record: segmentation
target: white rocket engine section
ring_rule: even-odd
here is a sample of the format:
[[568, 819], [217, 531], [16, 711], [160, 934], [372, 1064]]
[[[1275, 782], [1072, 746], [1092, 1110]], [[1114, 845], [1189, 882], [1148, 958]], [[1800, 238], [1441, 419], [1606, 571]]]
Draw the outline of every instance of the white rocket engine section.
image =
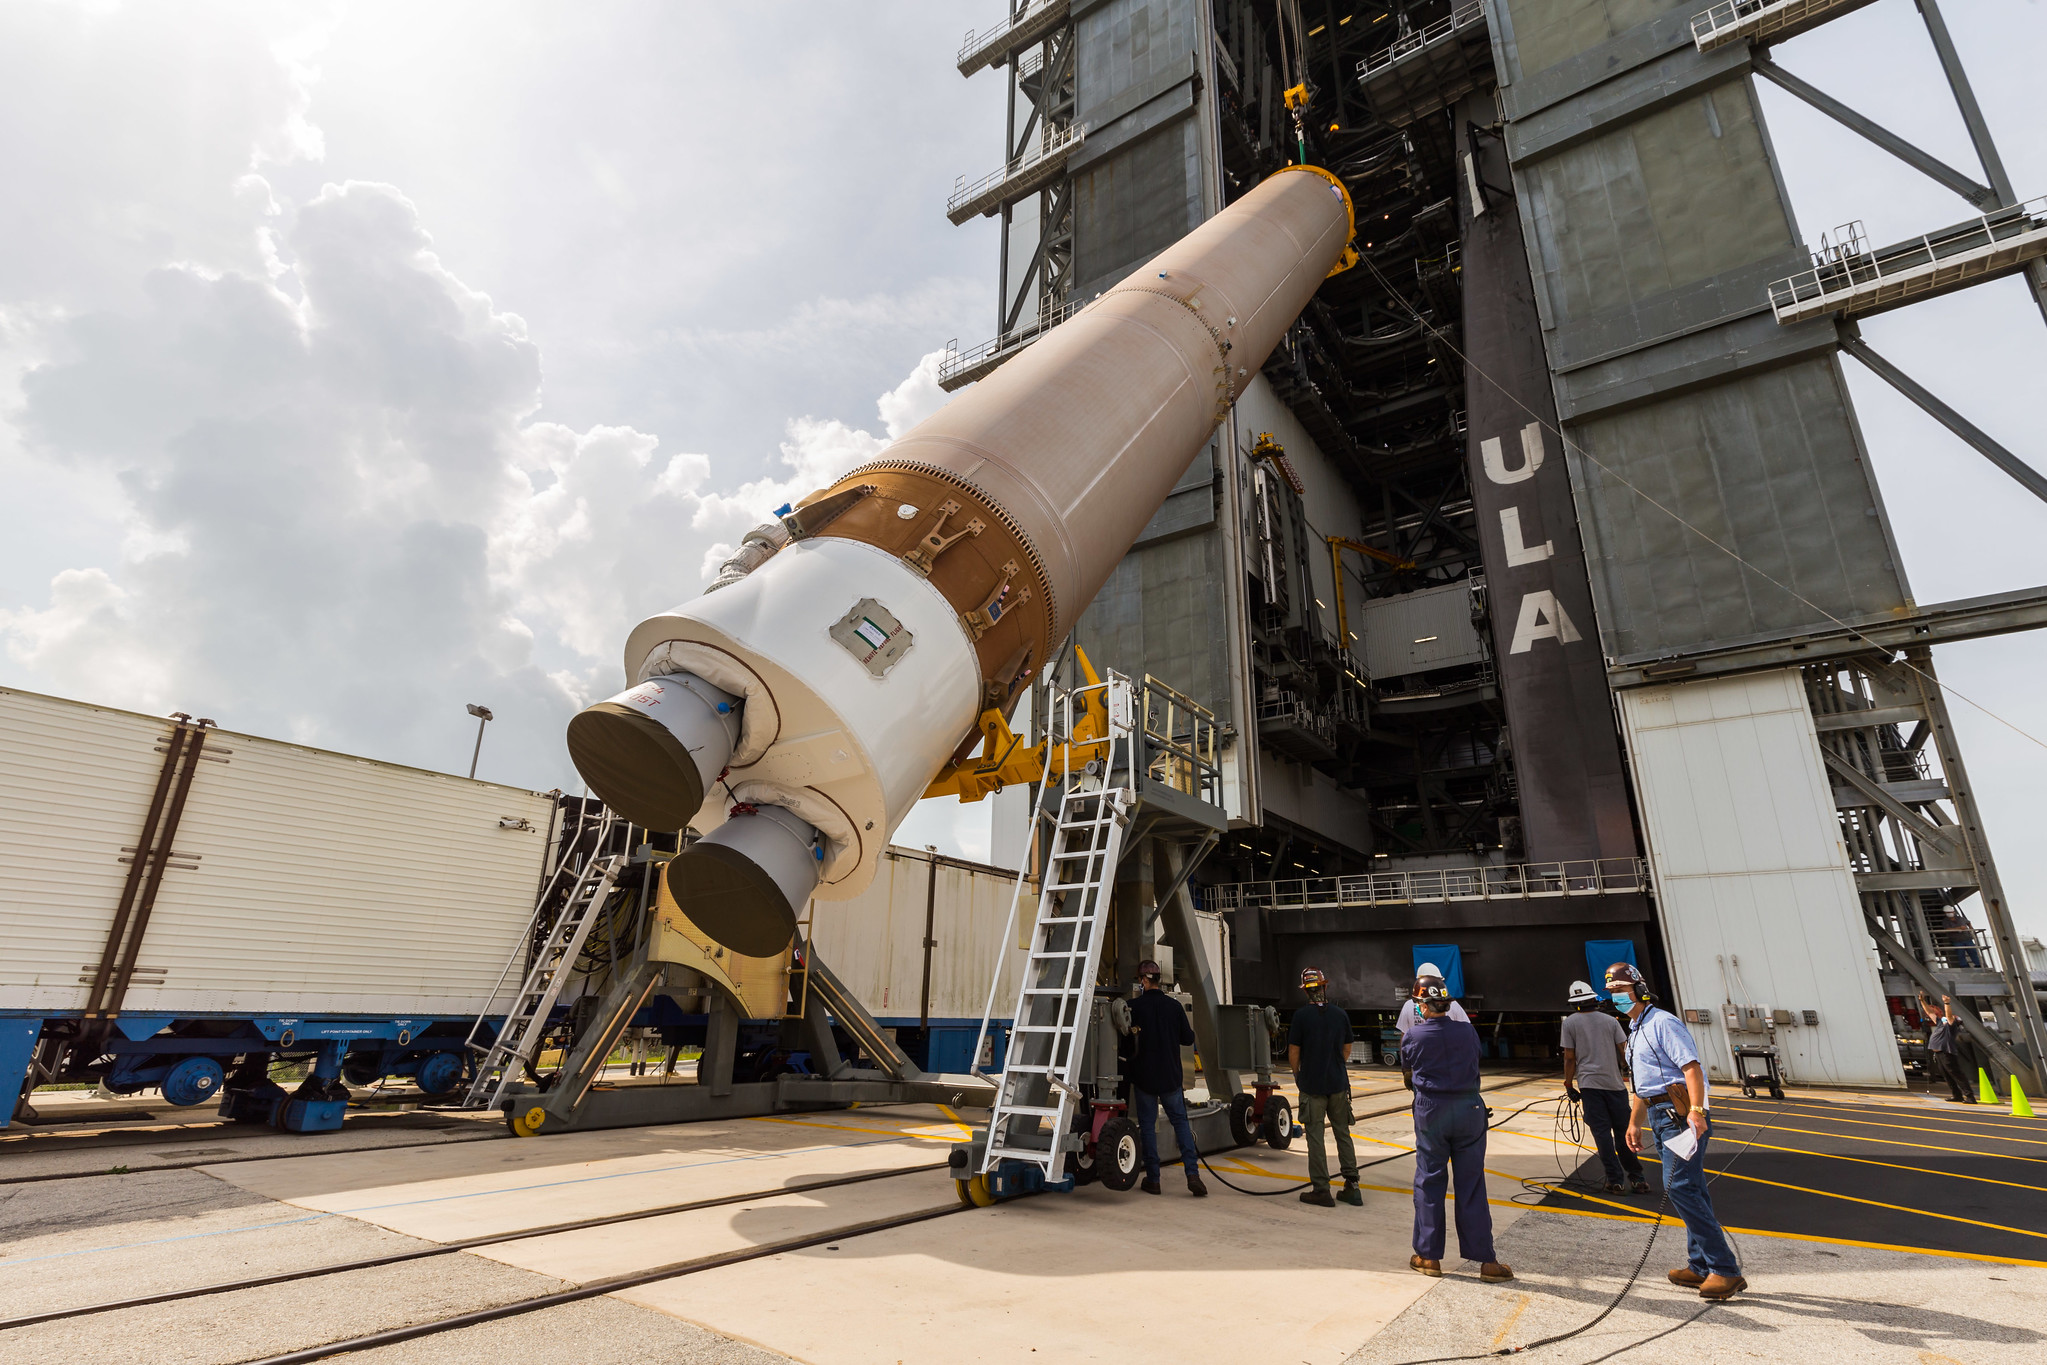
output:
[[860, 468], [804, 499], [781, 523], [752, 535], [704, 596], [642, 623], [628, 637], [623, 664], [634, 686], [571, 721], [569, 752], [593, 791], [624, 818], [660, 830], [691, 824], [706, 835], [669, 864], [669, 886], [680, 908], [715, 940], [750, 956], [780, 951], [808, 898], [845, 899], [864, 889], [891, 833], [991, 707], [1005, 711], [1082, 612], [1324, 278], [1349, 264], [1354, 225], [1348, 196], [1334, 176], [1310, 166], [1272, 176]]

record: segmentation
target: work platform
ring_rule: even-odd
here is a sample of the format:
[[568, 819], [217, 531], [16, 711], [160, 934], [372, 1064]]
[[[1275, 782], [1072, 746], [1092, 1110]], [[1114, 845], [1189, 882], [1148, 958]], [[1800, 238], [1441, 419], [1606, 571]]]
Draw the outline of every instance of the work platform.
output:
[[2020, 271], [2029, 262], [2047, 256], [2047, 196], [1988, 212], [1955, 225], [1874, 251], [1868, 249], [1858, 222], [1843, 229], [1844, 240], [1815, 255], [1813, 268], [1771, 284], [1768, 299], [1777, 322], [1788, 325], [1831, 314], [1850, 319], [1868, 316]]

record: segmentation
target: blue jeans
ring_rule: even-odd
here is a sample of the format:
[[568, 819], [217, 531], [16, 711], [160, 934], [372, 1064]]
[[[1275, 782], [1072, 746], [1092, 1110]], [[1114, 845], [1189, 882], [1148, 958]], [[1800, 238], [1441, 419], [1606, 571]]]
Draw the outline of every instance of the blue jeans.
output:
[[1608, 1183], [1619, 1184], [1627, 1181], [1645, 1181], [1645, 1176], [1639, 1158], [1625, 1144], [1625, 1134], [1631, 1121], [1631, 1098], [1625, 1091], [1586, 1089], [1581, 1091], [1584, 1122], [1591, 1131]]
[[1156, 1096], [1132, 1084], [1131, 1092], [1140, 1131], [1145, 1178], [1155, 1181], [1159, 1179], [1161, 1168], [1155, 1129], [1158, 1110], [1163, 1107], [1172, 1125], [1183, 1164], [1188, 1175], [1192, 1176], [1198, 1171], [1198, 1150], [1188, 1118], [1184, 1090], [1177, 1090]]
[[[1718, 1274], [1731, 1277], [1739, 1275], [1739, 1266], [1716, 1218], [1707, 1184], [1707, 1173], [1703, 1164], [1711, 1132], [1710, 1119], [1707, 1137], [1700, 1140], [1698, 1149], [1688, 1161], [1679, 1161], [1667, 1151], [1662, 1151], [1663, 1180], [1671, 1203], [1687, 1226], [1687, 1254], [1689, 1267], [1696, 1275]], [[1690, 1125], [1676, 1117], [1674, 1108], [1667, 1102], [1650, 1105], [1648, 1113], [1659, 1150]]]
[[1413, 1109], [1416, 1136], [1413, 1249], [1426, 1260], [1442, 1260], [1446, 1239], [1444, 1212], [1445, 1194], [1454, 1170], [1455, 1214], [1460, 1257], [1483, 1263], [1497, 1261], [1483, 1168], [1487, 1142], [1486, 1109], [1476, 1096], [1437, 1097], [1418, 1091]]

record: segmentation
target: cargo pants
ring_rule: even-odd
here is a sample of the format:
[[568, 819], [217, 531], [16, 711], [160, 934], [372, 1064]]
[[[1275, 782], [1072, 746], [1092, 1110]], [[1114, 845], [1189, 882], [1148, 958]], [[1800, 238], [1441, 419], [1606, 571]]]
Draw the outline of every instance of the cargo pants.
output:
[[1323, 1131], [1325, 1123], [1333, 1128], [1341, 1172], [1348, 1183], [1355, 1183], [1359, 1174], [1350, 1127], [1353, 1119], [1350, 1093], [1347, 1089], [1323, 1095], [1304, 1093], [1300, 1095], [1301, 1116], [1306, 1130], [1310, 1178], [1316, 1190], [1328, 1190], [1330, 1179]]

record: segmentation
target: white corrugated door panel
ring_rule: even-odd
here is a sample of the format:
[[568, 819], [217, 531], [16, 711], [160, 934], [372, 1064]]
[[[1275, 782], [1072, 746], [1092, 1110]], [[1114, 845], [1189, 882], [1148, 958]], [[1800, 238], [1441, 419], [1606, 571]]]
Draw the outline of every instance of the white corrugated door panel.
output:
[[1620, 698], [1662, 925], [1681, 1008], [1713, 1010], [1714, 1023], [1690, 1026], [1717, 1079], [1732, 1078], [1732, 1053], [1719, 1008], [1726, 1001], [1819, 1013], [1819, 1025], [1778, 1028], [1776, 1040], [1795, 1080], [1892, 1088], [1905, 1082], [1836, 812], [1798, 670], [1778, 671], [1623, 691]]
[[[156, 751], [167, 724], [151, 718], [0, 688], [0, 1009], [82, 1010], [91, 976], [99, 961], [128, 870], [121, 849], [135, 845], [165, 756]], [[138, 966], [158, 967], [147, 946]]]
[[[143, 940], [138, 977], [123, 1006], [130, 1012], [469, 1014], [480, 1010], [529, 921], [543, 861], [551, 807], [548, 795], [320, 751], [227, 731], [211, 731], [199, 765], [173, 847], [196, 858], [196, 870], [174, 866], [165, 877]], [[154, 719], [37, 698], [28, 711], [90, 759], [82, 769], [50, 738], [37, 751], [55, 806], [70, 817], [55, 846], [28, 853], [25, 873], [10, 857], [6, 875], [43, 880], [70, 863], [81, 864], [88, 875], [57, 911], [66, 924], [52, 936], [82, 962], [96, 961], [119, 891], [118, 848], [134, 841], [161, 761], [154, 742], [167, 728]], [[64, 1002], [38, 997], [37, 1007], [78, 1007], [76, 991]]]

